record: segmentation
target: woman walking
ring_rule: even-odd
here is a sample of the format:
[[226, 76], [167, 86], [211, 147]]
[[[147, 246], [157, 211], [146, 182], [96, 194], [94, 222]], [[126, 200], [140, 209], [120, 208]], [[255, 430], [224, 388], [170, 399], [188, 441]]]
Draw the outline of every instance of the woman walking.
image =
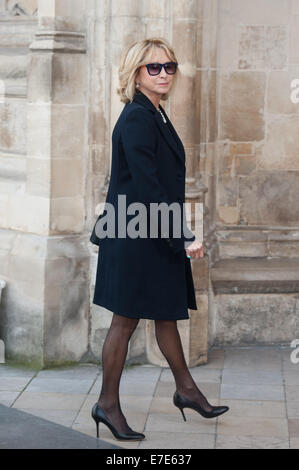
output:
[[[96, 423], [98, 436], [98, 426], [100, 422], [106, 424], [118, 440], [142, 440], [146, 436], [130, 428], [121, 409], [119, 398], [119, 386], [128, 348], [128, 343], [141, 317], [154, 320], [157, 342], [173, 373], [176, 385], [173, 402], [181, 411], [185, 420], [183, 408], [188, 407], [197, 411], [206, 418], [216, 417], [228, 410], [227, 406], [212, 406], [198, 388], [187, 367], [176, 320], [189, 319], [188, 308], [197, 310], [190, 259], [203, 257], [203, 246], [187, 228], [184, 216], [180, 221], [181, 235], [176, 237], [173, 219], [169, 224], [169, 232], [161, 231], [158, 223], [158, 238], [148, 236], [139, 238], [125, 236], [99, 237], [98, 225], [106, 219], [102, 212], [91, 235], [91, 241], [99, 245], [99, 252], [93, 303], [103, 306], [113, 312], [111, 324], [102, 349], [102, 386], [99, 398], [92, 409], [92, 416]], [[166, 40], [159, 38], [137, 41], [129, 47], [123, 56], [119, 71], [120, 87], [118, 91], [121, 100], [125, 105], [114, 127], [112, 137], [112, 161], [110, 181], [106, 201], [115, 207], [115, 233], [124, 220], [127, 228], [132, 217], [132, 212], [127, 213], [128, 204], [141, 203], [148, 209], [151, 203], [177, 203], [182, 210], [185, 199], [185, 154], [183, 145], [173, 126], [160, 103], [161, 99], [166, 100], [174, 83], [178, 66], [174, 51]], [[157, 229], [148, 210], [145, 219]], [[126, 197], [125, 205], [120, 205], [119, 194]]]

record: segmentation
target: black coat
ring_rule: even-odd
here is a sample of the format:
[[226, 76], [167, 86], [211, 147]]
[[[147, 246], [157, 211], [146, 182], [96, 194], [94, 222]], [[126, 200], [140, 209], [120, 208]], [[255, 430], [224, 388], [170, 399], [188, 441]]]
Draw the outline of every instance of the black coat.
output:
[[[106, 201], [114, 205], [116, 218], [116, 237], [97, 238], [98, 230], [95, 225], [90, 240], [99, 245], [98, 260], [93, 303], [103, 306], [114, 313], [134, 318], [144, 318], [156, 320], [170, 320], [189, 319], [188, 308], [197, 310], [196, 300], [190, 261], [185, 252], [185, 247], [195, 239], [194, 235], [186, 230], [180, 238], [173, 237], [171, 219], [169, 232], [166, 236], [158, 224], [158, 238], [134, 238], [117, 236], [118, 218], [118, 195], [126, 195], [127, 206], [133, 202], [142, 202], [146, 204], [153, 202], [179, 202], [182, 208], [185, 201], [185, 151], [182, 143], [161, 105], [159, 106], [167, 121], [165, 124], [161, 115], [153, 104], [145, 94], [137, 91], [132, 102], [125, 105], [115, 125], [112, 135], [112, 160], [110, 180]], [[126, 223], [137, 215], [125, 215]], [[104, 208], [98, 220], [108, 213]], [[193, 235], [187, 242], [184, 233]], [[185, 225], [185, 215], [180, 222]]]

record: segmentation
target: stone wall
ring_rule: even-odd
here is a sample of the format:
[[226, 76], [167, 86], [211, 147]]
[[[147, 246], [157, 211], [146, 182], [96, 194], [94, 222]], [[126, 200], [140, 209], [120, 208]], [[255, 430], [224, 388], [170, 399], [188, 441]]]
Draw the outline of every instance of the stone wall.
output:
[[[217, 101], [217, 132], [216, 189], [215, 193], [217, 237], [219, 245], [218, 262], [214, 266], [214, 287], [216, 294], [210, 316], [210, 343], [225, 344], [290, 341], [298, 335], [299, 249], [299, 215], [297, 202], [299, 195], [299, 105], [291, 102], [291, 81], [299, 77], [299, 45], [298, 28], [299, 10], [297, 1], [271, 0], [252, 1], [225, 0], [218, 2]], [[253, 275], [261, 282], [253, 287]], [[269, 284], [262, 273], [268, 276]]]

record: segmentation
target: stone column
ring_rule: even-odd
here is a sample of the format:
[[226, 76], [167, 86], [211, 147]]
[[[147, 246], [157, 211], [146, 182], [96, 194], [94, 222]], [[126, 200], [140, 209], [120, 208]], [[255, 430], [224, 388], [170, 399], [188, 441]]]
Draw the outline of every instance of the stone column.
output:
[[[86, 84], [85, 31], [84, 16], [86, 5], [84, 0], [38, 0], [38, 27], [31, 49], [28, 77], [27, 145], [26, 190], [18, 208], [24, 215], [24, 232], [15, 248], [15, 260], [22, 269], [24, 283], [30, 279], [27, 291], [28, 298], [22, 308], [22, 313], [26, 318], [26, 339], [20, 353], [33, 357], [42, 364], [59, 363], [67, 361], [79, 361], [87, 351], [88, 345], [89, 281], [89, 254], [86, 248], [86, 237], [84, 233], [85, 205], [84, 198], [85, 176], [85, 160], [86, 109], [85, 98]], [[31, 340], [39, 347], [32, 350], [26, 342]], [[30, 312], [34, 305], [36, 320]]]
[[[179, 0], [172, 0], [172, 22], [171, 41], [178, 59], [180, 69], [179, 86], [173, 90], [168, 107], [171, 118], [184, 144], [186, 155], [186, 209], [191, 208], [190, 212], [186, 211], [187, 221], [190, 228], [197, 227], [196, 235], [199, 240], [203, 242], [203, 221], [202, 216], [204, 200], [204, 195], [207, 190], [206, 186], [200, 181], [197, 173], [199, 150], [197, 143], [200, 122], [196, 113], [197, 107], [197, 53], [198, 1], [183, 2]], [[178, 321], [178, 327], [181, 335], [183, 347], [187, 363], [190, 367], [207, 362], [208, 305], [208, 268], [207, 255], [203, 259], [192, 260], [192, 264], [198, 311], [189, 310], [189, 320]], [[147, 352], [150, 362], [163, 366], [167, 366], [167, 362], [158, 348], [154, 336], [153, 322], [147, 322]]]

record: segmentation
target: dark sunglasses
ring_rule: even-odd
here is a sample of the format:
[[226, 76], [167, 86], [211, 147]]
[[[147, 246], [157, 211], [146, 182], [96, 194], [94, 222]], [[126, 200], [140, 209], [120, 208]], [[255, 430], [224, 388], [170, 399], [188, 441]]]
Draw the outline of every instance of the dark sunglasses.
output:
[[146, 67], [149, 74], [150, 75], [159, 75], [163, 67], [166, 73], [171, 75], [176, 73], [178, 63], [174, 62], [167, 62], [163, 64], [157, 63], [153, 63], [145, 64]]

